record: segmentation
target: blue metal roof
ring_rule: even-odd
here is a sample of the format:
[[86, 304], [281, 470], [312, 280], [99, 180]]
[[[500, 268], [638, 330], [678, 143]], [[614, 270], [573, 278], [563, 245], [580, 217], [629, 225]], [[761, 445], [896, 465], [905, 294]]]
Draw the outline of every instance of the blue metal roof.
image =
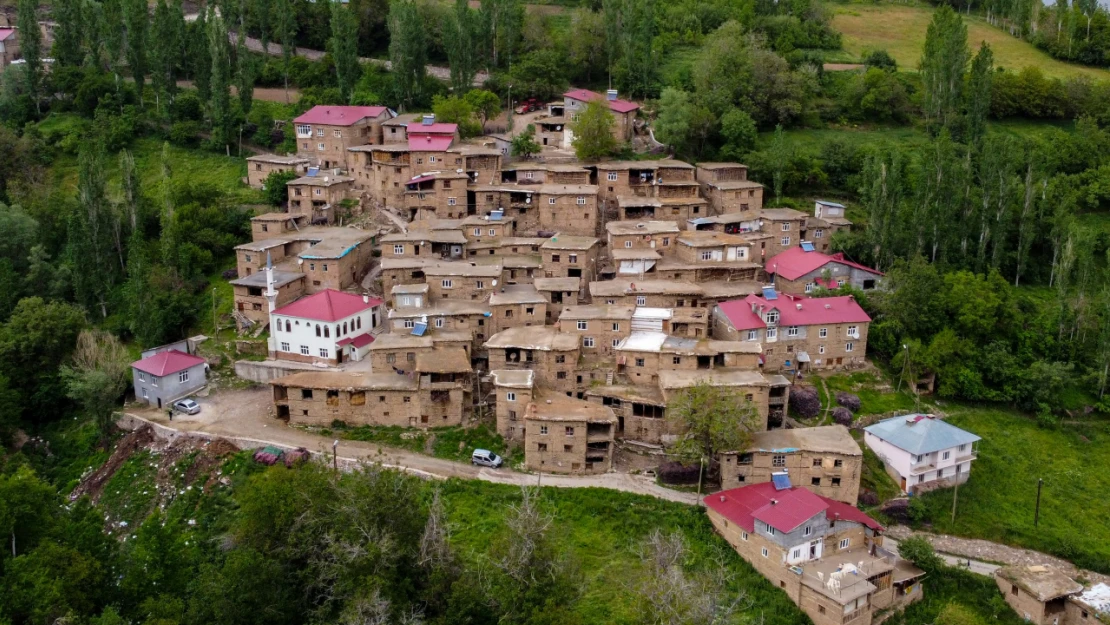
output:
[[307, 171], [307, 176], [310, 177], [314, 177], [318, 175], [319, 171], [319, 167], [309, 167]]
[[414, 326], [411, 334], [417, 336], [422, 336], [426, 333], [427, 327], [427, 323], [421, 322], [417, 322]]
[[815, 248], [812, 242], [801, 242], [801, 248], [806, 252], [814, 252]]
[[901, 449], [913, 454], [924, 454], [969, 444], [981, 440], [980, 437], [941, 420], [928, 415], [915, 414], [896, 417], [866, 427], [865, 431]]
[[765, 286], [761, 288], [764, 299], [769, 300], [777, 300], [778, 296], [777, 292], [773, 286]]
[[772, 482], [776, 491], [787, 490], [793, 487], [787, 473], [772, 473]]
[[503, 216], [503, 210], [495, 210], [490, 212], [489, 217], [491, 221], [498, 221], [502, 220]]

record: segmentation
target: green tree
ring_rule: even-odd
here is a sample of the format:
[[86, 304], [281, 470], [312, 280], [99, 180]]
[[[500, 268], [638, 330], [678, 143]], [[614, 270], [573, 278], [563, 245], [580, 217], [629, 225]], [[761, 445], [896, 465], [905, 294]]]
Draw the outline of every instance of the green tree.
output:
[[53, 16], [56, 23], [54, 30], [54, 41], [52, 55], [57, 65], [61, 67], [79, 67], [83, 61], [82, 43], [85, 26], [83, 22], [82, 7], [84, 3], [80, 0], [60, 0], [53, 3]]
[[659, 62], [653, 46], [656, 34], [656, 7], [655, 0], [633, 0], [624, 3], [621, 63], [618, 67], [617, 74], [621, 85], [634, 97], [646, 98], [653, 95], [657, 91], [659, 80]]
[[211, 73], [209, 111], [211, 122], [211, 144], [215, 149], [223, 148], [226, 154], [230, 156], [230, 146], [232, 142], [232, 130], [233, 122], [230, 101], [230, 62], [228, 33], [223, 18], [218, 14], [211, 16], [208, 27], [208, 42], [210, 47]]
[[276, 40], [281, 44], [282, 54], [282, 65], [286, 102], [289, 103], [289, 78], [291, 63], [295, 53], [296, 21], [293, 0], [274, 0], [275, 4], [274, 35]]
[[24, 61], [24, 74], [27, 85], [27, 92], [34, 103], [37, 111], [41, 113], [40, 93], [42, 80], [42, 41], [36, 13], [38, 5], [37, 0], [18, 0], [17, 24], [19, 35], [20, 52]]
[[934, 621], [935, 625], [983, 625], [984, 621], [979, 614], [963, 604], [953, 602], [946, 605], [937, 615]]
[[720, 132], [724, 142], [721, 148], [721, 157], [728, 160], [742, 161], [755, 147], [758, 136], [758, 130], [755, 122], [749, 114], [740, 108], [732, 108], [721, 117], [721, 128]]
[[774, 136], [770, 150], [770, 164], [772, 168], [773, 185], [776, 203], [780, 202], [782, 197], [784, 182], [786, 168], [791, 159], [791, 148], [787, 144], [783, 135], [783, 129], [781, 124], [776, 126]]
[[163, 100], [166, 107], [170, 105], [176, 91], [176, 68], [179, 58], [181, 43], [177, 38], [178, 34], [173, 10], [165, 0], [158, 0], [155, 9], [153, 25], [153, 44], [150, 52], [152, 84], [155, 90], [159, 111], [163, 110]]
[[960, 16], [950, 6], [942, 4], [935, 12], [927, 30], [922, 59], [920, 63], [920, 75], [922, 83], [923, 108], [927, 124], [935, 131], [945, 128], [950, 128], [955, 121], [962, 101], [963, 77], [970, 55], [967, 40], [967, 29]]
[[94, 420], [100, 431], [102, 441], [107, 441], [114, 427], [113, 412], [130, 379], [129, 356], [126, 349], [114, 335], [100, 330], [85, 330], [79, 335], [72, 363], [62, 366], [61, 373], [66, 385], [67, 396], [82, 406], [86, 415]]
[[85, 326], [84, 312], [71, 304], [56, 301], [47, 303], [40, 296], [20, 300], [6, 324], [0, 327], [0, 370], [8, 376], [10, 387], [19, 393], [24, 418], [41, 422], [60, 417], [65, 406], [64, 386], [59, 373], [59, 366], [68, 360], [76, 344], [78, 334]]
[[501, 102], [499, 97], [494, 93], [490, 91], [481, 89], [473, 89], [465, 93], [464, 100], [473, 108], [474, 114], [478, 116], [483, 130], [487, 122], [498, 115], [501, 110]]
[[691, 135], [691, 120], [694, 114], [694, 105], [689, 93], [672, 87], [667, 87], [662, 92], [659, 100], [657, 117], [654, 123], [654, 130], [656, 139], [663, 143], [673, 146], [677, 151], [685, 151], [689, 146]]
[[124, 23], [122, 0], [103, 0], [101, 4], [100, 17], [97, 33], [100, 42], [99, 51], [99, 57], [110, 71], [118, 78], [118, 69], [123, 47], [123, 30], [120, 25]]
[[263, 182], [265, 196], [269, 204], [278, 207], [284, 206], [288, 200], [288, 194], [287, 183], [292, 180], [298, 178], [298, 173], [291, 171], [272, 171]]
[[899, 555], [927, 572], [934, 573], [940, 570], [944, 565], [942, 560], [935, 552], [934, 548], [926, 539], [919, 536], [914, 536], [900, 541], [898, 548]]
[[513, 155], [528, 158], [542, 151], [542, 147], [535, 140], [535, 125], [529, 124], [524, 131], [513, 137], [511, 143], [511, 150]]
[[456, 0], [453, 11], [445, 14], [443, 22], [444, 40], [448, 64], [450, 68], [450, 84], [455, 94], [466, 93], [471, 88], [480, 63], [480, 54], [481, 24], [480, 17], [476, 11], [470, 8], [467, 0]]
[[489, 60], [492, 67], [504, 67], [512, 65], [512, 54], [519, 43], [524, 24], [525, 14], [523, 3], [519, 0], [489, 0], [482, 3], [479, 10], [486, 37], [486, 47], [489, 52]]
[[124, 13], [126, 28], [126, 38], [127, 60], [136, 89], [141, 103], [143, 95], [148, 62], [147, 52], [150, 17], [146, 0], [124, 0]]
[[399, 98], [403, 105], [413, 106], [422, 99], [427, 59], [427, 47], [424, 24], [418, 8], [412, 0], [397, 0], [390, 3], [389, 24], [390, 40], [389, 53]]
[[331, 37], [328, 43], [329, 50], [334, 60], [338, 85], [342, 99], [346, 103], [350, 102], [354, 87], [359, 78], [360, 70], [357, 45], [358, 25], [355, 15], [344, 4], [337, 2], [331, 2]]
[[438, 121], [457, 124], [461, 135], [464, 139], [481, 133], [481, 125], [475, 118], [475, 110], [471, 104], [463, 98], [452, 96], [445, 97], [436, 95], [433, 99], [433, 111]]
[[114, 234], [118, 226], [117, 217], [107, 196], [103, 164], [104, 158], [102, 145], [96, 141], [83, 144], [78, 159], [78, 185], [77, 194], [78, 206], [70, 213], [67, 225], [67, 263], [73, 268], [74, 286], [77, 301], [90, 310], [98, 310], [102, 319], [108, 317], [111, 291], [122, 270], [114, 254]]
[[994, 73], [993, 54], [989, 45], [984, 41], [972, 62], [967, 88], [967, 118], [965, 142], [977, 152], [981, 151], [983, 139], [986, 133], [986, 120], [991, 108], [992, 77]]
[[687, 460], [713, 461], [723, 452], [746, 450], [750, 446], [753, 432], [762, 430], [763, 426], [755, 406], [731, 388], [712, 385], [704, 379], [692, 387], [685, 389], [669, 404], [666, 412], [668, 424], [682, 433], [678, 441], [672, 445], [672, 452]]
[[6, 564], [9, 559], [31, 551], [41, 539], [56, 528], [57, 496], [51, 486], [39, 478], [29, 466], [20, 466], [10, 473], [0, 475], [0, 534], [6, 547], [0, 550], [0, 564]]
[[237, 93], [240, 105], [240, 109], [244, 118], [250, 114], [253, 104], [253, 93], [257, 72], [257, 64], [253, 56], [249, 53], [245, 43], [245, 36], [240, 35], [236, 57], [237, 71]]
[[596, 161], [613, 153], [617, 147], [617, 142], [613, 135], [614, 117], [609, 109], [606, 101], [600, 99], [589, 102], [579, 115], [578, 121], [571, 126], [574, 134], [573, 145], [576, 156], [579, 160], [588, 161]]
[[213, 72], [211, 43], [208, 22], [208, 10], [201, 9], [196, 20], [192, 23], [188, 37], [190, 44], [190, 65], [198, 97], [201, 102], [209, 102], [211, 95], [211, 81]]

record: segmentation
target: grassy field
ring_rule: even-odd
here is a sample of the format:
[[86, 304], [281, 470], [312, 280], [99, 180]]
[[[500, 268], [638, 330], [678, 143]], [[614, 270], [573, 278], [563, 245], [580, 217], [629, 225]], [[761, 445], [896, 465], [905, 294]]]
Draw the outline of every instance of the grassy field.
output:
[[[842, 33], [844, 50], [858, 59], [870, 50], [884, 49], [894, 57], [902, 70], [916, 71], [924, 42], [927, 27], [931, 19], [932, 9], [925, 6], [914, 6], [887, 4], [873, 5], [853, 4], [847, 5], [829, 4], [834, 14], [832, 26]], [[1026, 42], [1016, 38], [976, 17], [965, 17], [969, 41], [975, 51], [985, 40], [994, 51], [995, 65], [1016, 71], [1028, 66], [1040, 67], [1047, 76], [1062, 78], [1084, 75], [1097, 79], [1110, 79], [1110, 71], [1066, 63], [1055, 59]]]
[[[1052, 429], [1039, 428], [1034, 420], [1002, 408], [952, 408], [950, 422], [982, 437], [978, 458], [973, 464], [971, 479], [959, 489], [958, 511], [955, 524], [951, 520], [952, 489], [926, 494], [924, 498], [935, 531], [986, 539], [1048, 552], [1095, 570], [1110, 572], [1110, 546], [1105, 539], [1110, 535], [1110, 509], [1105, 502], [1110, 483], [1104, 468], [1110, 465], [1110, 422], [1090, 420]], [[1039, 525], [1033, 526], [1038, 478], [1044, 480]]]

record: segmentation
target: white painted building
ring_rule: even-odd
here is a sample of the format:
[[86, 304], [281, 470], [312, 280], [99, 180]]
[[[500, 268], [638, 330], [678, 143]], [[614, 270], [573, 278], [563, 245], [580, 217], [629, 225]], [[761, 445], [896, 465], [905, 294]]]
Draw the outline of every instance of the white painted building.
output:
[[361, 360], [366, 354], [368, 345], [374, 340], [371, 331], [381, 320], [382, 301], [371, 297], [328, 289], [275, 309], [271, 303], [269, 351], [272, 358], [302, 362], [334, 365], [351, 360]]
[[956, 427], [931, 415], [911, 414], [885, 420], [865, 428], [864, 441], [883, 461], [889, 474], [896, 480], [903, 491], [911, 494], [964, 482], [968, 479], [972, 461], [976, 458], [979, 436]]

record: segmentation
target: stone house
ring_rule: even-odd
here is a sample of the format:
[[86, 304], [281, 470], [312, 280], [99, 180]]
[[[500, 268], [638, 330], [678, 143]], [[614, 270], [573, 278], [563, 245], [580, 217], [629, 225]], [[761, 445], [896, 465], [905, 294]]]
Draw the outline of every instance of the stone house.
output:
[[765, 254], [768, 258], [772, 257], [800, 244], [806, 237], [806, 227], [808, 216], [804, 213], [790, 208], [776, 208], [760, 210], [761, 231], [770, 235]]
[[426, 284], [426, 270], [446, 263], [440, 259], [426, 256], [416, 257], [411, 256], [393, 257], [388, 254], [384, 254], [380, 262], [380, 277], [382, 285], [382, 292], [389, 293], [398, 285], [413, 285]]
[[670, 402], [676, 395], [703, 382], [711, 386], [729, 388], [754, 405], [760, 421], [753, 430], [758, 431], [767, 430], [769, 410], [769, 397], [771, 382], [757, 370], [720, 367], [715, 367], [708, 370], [700, 369], [661, 369], [658, 373], [658, 383], [665, 401]]
[[502, 287], [489, 295], [489, 307], [491, 314], [489, 321], [489, 330], [493, 335], [509, 328], [520, 327], [543, 326], [546, 322], [548, 302], [532, 285], [514, 285]]
[[737, 213], [757, 216], [763, 205], [763, 184], [748, 180], [748, 166], [737, 163], [698, 163], [696, 170], [696, 178], [701, 187], [702, 196], [708, 201], [710, 215], [719, 215], [731, 213]]
[[546, 311], [546, 320], [549, 325], [557, 320], [564, 304], [579, 304], [579, 294], [582, 282], [580, 278], [542, 278], [538, 277], [533, 280], [533, 285], [549, 304]]
[[543, 278], [579, 278], [588, 282], [596, 279], [600, 241], [594, 237], [565, 235], [560, 233], [545, 241], [540, 247], [542, 256]]
[[851, 229], [852, 222], [845, 217], [845, 207], [839, 203], [822, 200], [816, 200], [814, 215], [808, 218], [806, 224], [806, 238], [819, 251], [824, 252], [829, 249], [831, 238], [838, 231]]
[[[228, 281], [233, 286], [234, 310], [250, 321], [257, 324], [267, 324], [269, 320], [269, 302], [266, 295], [269, 285], [267, 273], [263, 270], [245, 277]], [[284, 306], [304, 296], [306, 277], [304, 273], [275, 269], [272, 272], [272, 285], [275, 295], [274, 300], [275, 306]]]
[[483, 345], [486, 351], [490, 370], [529, 370], [534, 372], [536, 384], [571, 396], [576, 388], [576, 373], [580, 352], [579, 342], [574, 336], [562, 333], [552, 326], [510, 328], [494, 335]]
[[252, 241], [256, 242], [272, 238], [279, 237], [288, 233], [296, 233], [310, 226], [307, 217], [303, 215], [296, 215], [284, 212], [273, 212], [251, 217]]
[[592, 301], [597, 304], [667, 308], [704, 308], [706, 303], [699, 300], [703, 293], [701, 286], [691, 282], [675, 280], [639, 280], [633, 281], [623, 278], [612, 280], [589, 282], [589, 290]]
[[708, 281], [755, 280], [761, 272], [761, 265], [753, 259], [752, 244], [746, 236], [725, 234], [720, 232], [687, 231], [678, 237], [675, 254], [671, 257], [662, 259], [655, 267], [656, 279], [686, 280], [698, 283]]
[[925, 574], [882, 548], [882, 526], [852, 506], [792, 485], [786, 474], [776, 474], [774, 481], [722, 491], [705, 497], [708, 516], [714, 527], [738, 553], [773, 584], [782, 590], [808, 615], [815, 625], [871, 625], [873, 611], [886, 607], [900, 607], [923, 597], [919, 579]]
[[524, 430], [525, 466], [530, 470], [542, 472], [572, 474], [593, 474], [607, 472], [612, 466], [616, 419], [611, 409], [599, 404], [565, 396], [556, 392], [537, 392], [524, 409]]
[[652, 446], [659, 451], [665, 437], [677, 434], [666, 420], [666, 403], [658, 386], [613, 384], [592, 386], [585, 391], [585, 398], [589, 401], [609, 407], [617, 418], [616, 437], [626, 442], [630, 441], [639, 446]]
[[407, 213], [410, 221], [434, 219], [459, 219], [468, 215], [467, 186], [469, 179], [466, 174], [460, 171], [437, 171], [419, 175], [405, 182], [402, 206]]
[[563, 140], [564, 146], [570, 146], [573, 140], [573, 124], [590, 101], [605, 99], [614, 118], [614, 122], [612, 130], [614, 138], [621, 143], [632, 141], [634, 122], [640, 107], [637, 103], [619, 99], [617, 90], [610, 90], [604, 95], [585, 89], [573, 89], [563, 94], [564, 101], [561, 116], [570, 120], [570, 127], [564, 126], [571, 136]]
[[772, 475], [782, 473], [789, 474], [791, 482], [825, 498], [843, 502], [855, 506], [858, 497], [863, 458], [863, 452], [846, 427], [839, 424], [809, 428], [783, 429], [754, 433], [752, 443], [746, 451], [720, 453], [721, 486], [724, 490], [772, 481]]
[[784, 293], [799, 294], [809, 294], [821, 287], [835, 289], [846, 284], [862, 290], [881, 288], [884, 276], [881, 272], [846, 259], [843, 253], [828, 255], [815, 250], [813, 245], [805, 241], [800, 246], [791, 248], [766, 260], [764, 269], [772, 278], [776, 289]]
[[912, 414], [887, 419], [864, 428], [864, 443], [882, 459], [887, 471], [905, 493], [915, 494], [964, 482], [970, 477], [971, 464], [976, 459], [980, 437], [950, 424], [931, 415]]
[[[471, 246], [483, 243], [499, 243], [504, 239], [518, 240], [515, 236], [515, 219], [507, 218], [496, 212], [488, 215], [472, 215], [460, 220], [457, 227], [462, 231], [467, 240], [468, 250], [472, 249]], [[527, 248], [519, 252], [515, 251], [511, 254], [538, 253], [538, 242], [535, 249]], [[529, 240], [525, 236], [518, 239]]]
[[562, 307], [557, 324], [559, 331], [575, 337], [580, 342], [583, 356], [598, 358], [610, 356], [618, 345], [632, 333], [632, 320], [635, 308], [626, 306], [590, 305], [572, 305]]
[[462, 259], [465, 254], [466, 237], [458, 229], [444, 230], [426, 230], [413, 228], [405, 232], [397, 232], [391, 233], [381, 238], [382, 256], [396, 258], [406, 256], [418, 257], [423, 255], [444, 260], [451, 260]]
[[713, 312], [713, 336], [720, 339], [760, 342], [763, 348], [765, 370], [815, 370], [859, 366], [865, 363], [868, 328], [871, 319], [851, 296], [816, 298], [778, 293], [768, 286], [762, 295], [750, 295], [741, 300], [733, 300], [720, 303]]
[[472, 338], [471, 354], [475, 353], [480, 348], [488, 333], [487, 319], [491, 316], [488, 305], [485, 301], [451, 300], [438, 300], [427, 303], [422, 307], [402, 308], [394, 308], [388, 311], [389, 331], [399, 333], [416, 330], [420, 325], [438, 332], [465, 332]]
[[[685, 183], [695, 185], [694, 195], [697, 196], [694, 166], [671, 158], [652, 161], [609, 161], [596, 164], [599, 202], [602, 204], [607, 220], [636, 220], [655, 219], [658, 207], [659, 217], [663, 217], [662, 202], [657, 204], [643, 201], [649, 198], [658, 199], [662, 197], [657, 187], [662, 183]], [[630, 210], [638, 207], [645, 210]], [[622, 198], [625, 208], [621, 208]]]
[[993, 576], [1005, 600], [1024, 621], [1036, 625], [1097, 625], [1110, 615], [1110, 587], [1101, 583], [1085, 591], [1084, 586], [1053, 567], [1044, 565], [1010, 565], [998, 569]]
[[355, 339], [369, 334], [372, 329], [378, 326], [382, 318], [382, 300], [366, 296], [327, 289], [271, 311], [270, 320], [269, 354], [271, 358], [314, 364], [336, 365], [346, 360], [347, 353], [339, 343], [346, 339]]
[[277, 416], [292, 425], [311, 425], [329, 427], [337, 420], [352, 426], [370, 425], [421, 428], [461, 425], [465, 422], [465, 391], [459, 387], [443, 389], [414, 375], [398, 375], [394, 373], [334, 372], [302, 371], [270, 381]]
[[[515, 236], [501, 237], [495, 236], [491, 238], [487, 236], [481, 240], [469, 240], [467, 246], [467, 257], [473, 259], [484, 257], [532, 256], [538, 259], [540, 255], [540, 246], [548, 239], [536, 237], [519, 237]], [[478, 226], [472, 226], [467, 232], [472, 232]]]
[[659, 332], [648, 332], [636, 331], [615, 348], [617, 373], [637, 385], [658, 385], [660, 371], [710, 371], [717, 368], [731, 368], [755, 371], [759, 368], [760, 346], [744, 342], [686, 338], [672, 336]]
[[608, 248], [610, 251], [618, 249], [648, 249], [656, 251], [661, 255], [669, 255], [675, 250], [678, 236], [681, 231], [674, 221], [667, 220], [663, 221], [611, 221], [605, 224]]
[[0, 28], [0, 72], [17, 59], [21, 58], [20, 49], [20, 45], [17, 28]]
[[446, 262], [427, 267], [424, 271], [429, 288], [429, 295], [434, 300], [460, 300], [485, 301], [489, 295], [502, 285], [503, 268], [501, 264], [476, 264], [468, 262]]
[[597, 186], [585, 184], [539, 184], [518, 182], [493, 185], [475, 184], [470, 189], [474, 195], [473, 213], [482, 214], [499, 212], [515, 221], [516, 231], [522, 234], [545, 232], [563, 232], [569, 235], [595, 235], [598, 219]]
[[288, 197], [288, 210], [290, 214], [306, 216], [311, 224], [333, 224], [336, 219], [336, 211], [342, 201], [350, 197], [353, 188], [354, 178], [342, 175], [310, 175], [295, 179], [287, 183]]
[[404, 370], [410, 371], [415, 370], [418, 357], [432, 355], [437, 349], [454, 351], [461, 348], [465, 357], [469, 360], [472, 341], [470, 334], [464, 332], [426, 331], [419, 335], [408, 333], [384, 333], [377, 336], [367, 350], [372, 373], [388, 373]]
[[390, 303], [393, 308], [419, 308], [423, 307], [429, 303], [429, 287], [426, 282], [418, 284], [397, 284], [390, 289]]
[[131, 364], [136, 399], [158, 408], [168, 407], [175, 401], [196, 392], [205, 386], [208, 367], [206, 360], [198, 356], [183, 352], [177, 349], [166, 349], [149, 355]]
[[246, 158], [248, 174], [247, 175], [248, 185], [256, 189], [264, 189], [264, 182], [271, 173], [278, 172], [293, 172], [302, 177], [307, 172], [310, 160], [302, 156], [289, 155], [262, 154]]
[[591, 171], [582, 166], [575, 164], [547, 163], [520, 161], [507, 166], [501, 169], [499, 182], [505, 184], [554, 184], [591, 185]]
[[382, 124], [396, 115], [385, 106], [328, 106], [318, 105], [293, 120], [299, 156], [310, 159], [317, 165], [326, 169], [336, 168], [349, 169], [348, 149], [355, 146], [382, 143]]
[[528, 369], [514, 370], [502, 370], [489, 371], [494, 384], [495, 406], [495, 416], [497, 432], [507, 441], [520, 444], [524, 442], [525, 435], [524, 418], [527, 407], [532, 400], [535, 376], [534, 372]]

